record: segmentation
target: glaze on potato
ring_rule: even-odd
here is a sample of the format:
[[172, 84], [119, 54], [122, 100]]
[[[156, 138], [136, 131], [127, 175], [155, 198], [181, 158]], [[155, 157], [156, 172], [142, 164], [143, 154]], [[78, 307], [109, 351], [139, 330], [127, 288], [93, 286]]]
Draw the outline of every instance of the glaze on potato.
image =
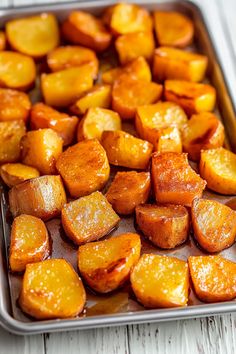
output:
[[5, 89], [0, 89], [0, 122], [3, 121], [22, 120], [26, 122], [29, 115], [31, 104], [30, 100], [27, 94], [23, 92], [15, 91], [17, 90]]
[[19, 163], [6, 163], [8, 164], [3, 164], [0, 168], [0, 174], [2, 179], [7, 186], [11, 188], [13, 186], [32, 178], [35, 178], [40, 176], [40, 174], [38, 170], [32, 167]]
[[20, 158], [20, 142], [26, 131], [26, 128], [24, 122], [20, 120], [17, 120], [13, 121], [8, 121], [0, 122], [0, 164], [3, 164], [9, 162], [15, 162], [19, 160]]

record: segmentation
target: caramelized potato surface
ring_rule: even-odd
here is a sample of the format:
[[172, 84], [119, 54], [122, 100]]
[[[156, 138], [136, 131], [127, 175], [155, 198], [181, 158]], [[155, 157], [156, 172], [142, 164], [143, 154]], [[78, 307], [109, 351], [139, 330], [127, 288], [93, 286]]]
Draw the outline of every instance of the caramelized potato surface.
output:
[[70, 264], [65, 259], [50, 259], [44, 261], [27, 265], [23, 280], [19, 301], [20, 306], [24, 312], [37, 319], [69, 318], [77, 316], [83, 309], [86, 299], [86, 294], [81, 279]]
[[183, 306], [187, 306], [189, 283], [188, 265], [186, 262], [173, 257], [150, 254], [143, 254], [131, 273], [131, 282], [132, 288], [139, 302], [140, 302], [147, 308], [159, 308]]
[[11, 188], [12, 187], [26, 180], [33, 178], [39, 177], [40, 175], [39, 171], [36, 169], [32, 167], [19, 163], [6, 163], [8, 164], [3, 164], [0, 168], [0, 174], [2, 179], [7, 186]]
[[160, 129], [156, 129], [156, 133], [153, 129], [153, 133], [152, 135], [153, 139], [154, 151], [163, 152], [177, 152], [181, 153], [182, 151], [182, 143], [181, 136], [180, 132], [178, 128], [173, 126], [171, 126], [166, 128]]
[[31, 109], [31, 103], [29, 98], [27, 94], [15, 90], [7, 89], [0, 89], [0, 121], [4, 121], [21, 120], [26, 121], [29, 115], [30, 107]]
[[112, 206], [115, 211], [119, 214], [128, 215], [134, 213], [135, 207], [146, 202], [150, 193], [151, 188], [150, 173], [146, 172], [126, 171], [128, 172], [117, 172], [114, 179], [111, 184], [106, 194], [107, 199]]
[[119, 221], [119, 217], [112, 208], [105, 197], [99, 192], [95, 192], [87, 196], [82, 197], [65, 205], [62, 210], [62, 224], [66, 234], [73, 242], [79, 245], [99, 239], [106, 235], [117, 225]]
[[24, 122], [20, 120], [16, 120], [14, 121], [10, 121], [0, 122], [0, 164], [6, 163], [9, 162], [15, 162], [19, 160], [20, 156], [20, 143], [21, 139], [25, 133], [26, 130]]
[[0, 51], [1, 51], [5, 50], [6, 46], [6, 36], [4, 32], [2, 31], [0, 31]]
[[130, 272], [132, 268], [137, 262], [140, 256], [141, 244], [139, 235], [132, 233], [126, 233], [107, 240], [90, 243], [79, 247], [78, 256], [78, 267], [81, 275], [86, 282], [91, 288], [100, 293], [107, 293], [112, 291], [123, 285], [125, 281], [129, 278]]

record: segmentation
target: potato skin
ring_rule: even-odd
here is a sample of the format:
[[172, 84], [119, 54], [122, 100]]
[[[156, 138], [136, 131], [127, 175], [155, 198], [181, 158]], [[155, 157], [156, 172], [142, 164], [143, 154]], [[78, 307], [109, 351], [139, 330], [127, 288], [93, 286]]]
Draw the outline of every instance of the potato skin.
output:
[[6, 46], [6, 36], [4, 32], [2, 31], [0, 31], [0, 51], [1, 51], [5, 50]]
[[13, 187], [13, 186], [32, 178], [35, 178], [40, 176], [40, 174], [38, 170], [32, 167], [18, 163], [6, 163], [8, 164], [3, 164], [0, 168], [0, 173], [1, 177], [4, 182], [9, 188]]
[[27, 94], [25, 93], [14, 90], [8, 89], [0, 89], [0, 122], [3, 121], [22, 120], [26, 122], [29, 115], [30, 110], [31, 106], [31, 103]]
[[23, 121], [19, 120], [14, 120], [16, 121], [10, 121], [0, 122], [0, 164], [2, 164], [10, 162], [15, 162], [19, 160], [20, 158], [20, 142], [26, 131], [25, 123]]
[[90, 243], [79, 247], [78, 256], [78, 266], [80, 273], [85, 281], [91, 288], [100, 293], [108, 293], [118, 288], [123, 285], [125, 281], [129, 278], [130, 272], [133, 267], [137, 262], [140, 256], [141, 244], [139, 235], [132, 233], [126, 233], [107, 240]]
[[186, 241], [188, 237], [190, 224], [190, 220], [188, 212], [186, 208], [180, 205], [157, 205], [146, 204], [137, 206], [135, 210], [136, 214], [136, 222], [138, 226], [145, 236], [155, 245], [161, 248], [166, 249], [172, 249]]
[[62, 207], [66, 202], [66, 196], [64, 188], [60, 176], [42, 176], [21, 183], [15, 186], [10, 190], [9, 195], [9, 203], [11, 214], [15, 217], [22, 214], [26, 214], [38, 217], [45, 221], [60, 215]]
[[197, 296], [201, 301], [209, 303], [214, 302], [224, 301], [228, 301], [233, 300], [236, 296], [236, 263], [229, 260], [225, 259], [219, 255], [215, 256], [190, 256], [188, 260], [191, 278], [193, 283], [195, 292]]

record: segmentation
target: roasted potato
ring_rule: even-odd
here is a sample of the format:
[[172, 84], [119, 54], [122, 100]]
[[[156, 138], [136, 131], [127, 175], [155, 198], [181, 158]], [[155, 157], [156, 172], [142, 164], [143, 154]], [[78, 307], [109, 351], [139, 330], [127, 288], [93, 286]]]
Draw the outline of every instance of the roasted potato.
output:
[[20, 307], [24, 312], [37, 319], [69, 318], [77, 316], [83, 309], [86, 299], [86, 293], [80, 278], [71, 265], [64, 259], [50, 259], [44, 261], [27, 265], [23, 280], [22, 288], [20, 293], [19, 302]]
[[194, 26], [192, 21], [188, 17], [183, 14], [178, 12], [162, 11], [154, 11], [154, 26], [156, 35], [159, 45], [164, 46], [185, 47], [191, 43], [193, 38], [194, 32]]
[[121, 129], [121, 120], [119, 114], [111, 110], [106, 109], [96, 107], [98, 108], [90, 108], [80, 122], [78, 127], [77, 136], [78, 141], [86, 139], [98, 138], [96, 139], [101, 140], [101, 137], [104, 130], [112, 130], [116, 131]]
[[233, 262], [224, 258], [219, 255], [215, 256], [190, 256], [188, 259], [190, 274], [196, 295], [201, 301], [210, 303], [211, 302], [228, 301], [234, 299], [236, 296], [236, 263]]
[[72, 104], [88, 90], [93, 86], [94, 71], [94, 67], [90, 64], [85, 64], [78, 67], [70, 68], [57, 72], [49, 74], [42, 74], [41, 79], [42, 93], [44, 98], [47, 105], [58, 107], [66, 107]]
[[12, 226], [11, 232], [10, 247], [10, 253], [9, 258], [10, 268], [12, 272], [19, 272], [24, 271], [27, 264], [41, 261], [48, 257], [50, 253], [50, 247], [49, 238], [46, 226], [42, 220], [36, 217], [30, 215], [22, 214], [14, 219]]
[[204, 79], [207, 67], [208, 59], [206, 56], [195, 53], [189, 52], [179, 49], [168, 47], [160, 47], [155, 50], [153, 62], [153, 75], [156, 80], [161, 81], [168, 79], [187, 80], [185, 81], [199, 82]]
[[194, 83], [182, 80], [183, 81], [177, 80], [166, 80], [165, 82], [164, 91], [165, 99], [169, 101], [173, 102], [181, 106], [189, 116], [190, 115], [197, 113], [212, 111], [214, 109], [216, 100], [216, 92], [214, 87], [210, 85], [206, 84]]
[[[153, 142], [154, 147], [154, 151], [165, 152], [177, 152], [181, 153], [182, 151], [182, 143], [181, 136], [180, 132], [178, 128], [173, 126], [170, 126], [170, 127], [159, 129], [156, 130], [156, 141]], [[153, 137], [155, 140], [155, 133], [153, 130]]]
[[79, 44], [92, 49], [98, 52], [104, 51], [110, 44], [112, 37], [110, 33], [109, 33], [101, 20], [88, 13], [81, 11], [72, 11], [62, 26], [62, 32], [65, 38], [70, 42], [75, 44]]
[[195, 237], [200, 246], [206, 251], [211, 253], [220, 251], [231, 246], [235, 242], [236, 234], [236, 212], [229, 207], [225, 205], [213, 200], [201, 199], [194, 199], [191, 210], [193, 228]]
[[134, 213], [135, 207], [146, 202], [149, 196], [151, 187], [150, 176], [150, 172], [144, 172], [128, 171], [126, 172], [117, 172], [114, 179], [111, 184], [106, 194], [107, 199], [112, 206], [115, 211], [119, 214], [128, 215]]
[[53, 130], [62, 138], [64, 146], [68, 145], [72, 143], [74, 138], [78, 122], [78, 118], [74, 116], [69, 116], [68, 114], [62, 113], [48, 106], [43, 103], [37, 103], [32, 107], [31, 112], [30, 121], [31, 129], [36, 130], [38, 129], [49, 128]]
[[37, 130], [28, 132], [22, 137], [20, 145], [21, 145], [21, 158], [23, 163], [30, 166], [37, 168], [40, 173], [48, 175], [56, 173], [56, 162], [62, 151], [63, 142], [56, 132], [51, 129], [41, 129]]
[[0, 168], [0, 174], [2, 179], [7, 186], [11, 188], [12, 187], [26, 180], [33, 178], [39, 177], [40, 175], [39, 171], [36, 169], [32, 167], [19, 163], [6, 163], [8, 164], [3, 164]]
[[36, 67], [33, 59], [25, 55], [19, 53], [7, 51], [0, 51], [0, 87], [10, 88], [11, 89], [26, 90], [30, 88], [34, 83], [36, 76]]
[[119, 60], [122, 65], [126, 64], [137, 58], [141, 56], [150, 61], [151, 61], [154, 53], [155, 45], [153, 34], [152, 32], [140, 32], [136, 33], [130, 33], [122, 35], [117, 38], [115, 42], [115, 47], [119, 56]]
[[26, 214], [35, 216], [44, 220], [48, 220], [55, 217], [59, 216], [61, 212], [62, 207], [66, 202], [66, 196], [65, 192], [60, 176], [43, 176], [31, 179], [16, 185], [10, 190], [9, 195], [9, 200], [10, 210], [14, 218], [15, 217], [22, 214]]
[[157, 84], [153, 82], [149, 82], [131, 77], [127, 74], [123, 75], [114, 83], [112, 93], [112, 106], [113, 110], [120, 114], [122, 119], [131, 119], [135, 117], [135, 114], [138, 107], [156, 102], [160, 99], [163, 90], [162, 85]]
[[136, 216], [136, 222], [139, 228], [148, 239], [155, 245], [161, 248], [166, 249], [172, 249], [186, 241], [188, 237], [189, 232], [190, 220], [188, 210], [184, 206], [178, 205], [157, 205], [146, 204], [137, 206], [135, 210]]
[[109, 162], [114, 165], [126, 167], [136, 169], [147, 169], [153, 148], [153, 145], [146, 141], [137, 138], [123, 131], [104, 131], [101, 138], [101, 143], [106, 151], [108, 158]]
[[7, 89], [0, 89], [0, 121], [4, 121], [21, 120], [26, 121], [29, 115], [31, 104], [30, 100], [27, 94], [15, 90]]
[[9, 42], [12, 48], [17, 51], [22, 53], [36, 58], [44, 56], [53, 49], [58, 46], [60, 38], [59, 37], [59, 30], [56, 18], [53, 14], [42, 13], [42, 14], [24, 18], [16, 19], [11, 20], [6, 23], [6, 35]]
[[20, 120], [16, 120], [14, 121], [10, 121], [0, 122], [0, 165], [4, 163], [11, 162], [15, 162], [19, 160], [20, 158], [20, 143], [21, 139], [25, 133], [26, 130], [24, 122]]
[[173, 257], [150, 254], [143, 254], [131, 273], [131, 282], [132, 288], [139, 302], [141, 302], [144, 306], [149, 308], [186, 306], [188, 301], [189, 278], [188, 269], [188, 265], [186, 262]]
[[236, 155], [230, 151], [221, 147], [216, 149], [202, 150], [201, 155], [199, 169], [201, 177], [207, 181], [207, 187], [215, 192], [227, 195], [236, 194]]
[[151, 172], [155, 196], [157, 202], [162, 203], [178, 204], [186, 206], [191, 206], [194, 198], [201, 197], [206, 184], [206, 183], [191, 167], [188, 162], [187, 153], [166, 152], [164, 153], [154, 153], [152, 159], [152, 168]]
[[62, 224], [66, 234], [73, 242], [79, 245], [92, 241], [97, 240], [101, 238], [107, 234], [117, 225], [119, 221], [119, 217], [112, 208], [103, 194], [97, 191], [87, 196], [80, 198], [65, 205], [62, 210]]
[[5, 50], [6, 46], [6, 36], [4, 32], [2, 31], [0, 31], [0, 51], [1, 51]]
[[65, 183], [66, 186], [69, 192], [72, 197], [80, 197], [86, 195], [103, 188], [109, 178], [110, 168], [106, 153], [104, 149], [97, 139], [89, 139], [91, 140], [86, 140], [72, 146], [62, 153], [57, 161], [56, 165], [57, 169]]
[[140, 256], [141, 244], [139, 235], [132, 233], [126, 233], [110, 239], [86, 244], [79, 247], [78, 256], [78, 267], [81, 275], [86, 282], [91, 288], [100, 293], [107, 293], [112, 291], [124, 284], [129, 277], [131, 269], [137, 262]]
[[194, 161], [200, 160], [201, 150], [207, 150], [213, 148], [217, 148], [222, 146], [224, 142], [224, 129], [223, 125], [215, 115], [211, 113], [207, 112], [203, 112], [192, 116], [190, 120], [186, 123], [182, 132], [182, 138], [184, 151], [188, 153], [189, 158]]

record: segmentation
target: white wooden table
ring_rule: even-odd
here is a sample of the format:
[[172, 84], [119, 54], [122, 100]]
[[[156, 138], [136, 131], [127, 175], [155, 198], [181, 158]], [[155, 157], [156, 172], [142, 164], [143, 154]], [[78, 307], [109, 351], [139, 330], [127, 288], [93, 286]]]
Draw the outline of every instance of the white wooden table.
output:
[[[87, 354], [164, 354], [168, 353], [179, 354], [236, 354], [236, 314], [228, 315], [182, 321], [178, 321], [158, 324], [132, 325], [128, 326], [53, 334], [20, 337], [8, 333], [4, 330], [0, 328], [0, 354]], [[230, 84], [236, 94], [236, 23], [235, 19], [236, 11], [236, 0], [195, 0], [195, 2], [201, 4], [206, 7], [208, 16], [207, 20], [217, 34], [218, 39], [216, 45], [218, 51], [218, 55], [223, 58], [224, 66], [230, 73]], [[61, 2], [61, 0], [0, 0], [0, 6], [5, 7], [26, 4], [34, 4], [50, 2]]]

